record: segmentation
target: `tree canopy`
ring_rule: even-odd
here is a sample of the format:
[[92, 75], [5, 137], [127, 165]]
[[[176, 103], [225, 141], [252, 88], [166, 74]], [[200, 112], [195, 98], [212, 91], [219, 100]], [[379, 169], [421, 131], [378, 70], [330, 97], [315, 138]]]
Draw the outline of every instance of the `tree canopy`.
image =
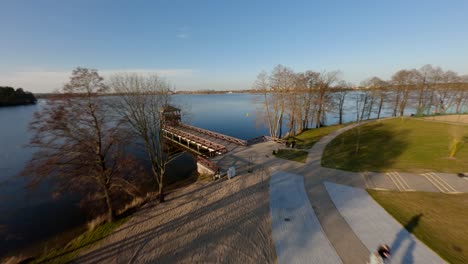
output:
[[17, 105], [32, 104], [36, 103], [37, 99], [35, 97], [31, 92], [25, 91], [21, 88], [17, 88], [16, 90], [12, 87], [4, 86], [0, 86], [0, 107], [3, 106], [12, 106]]

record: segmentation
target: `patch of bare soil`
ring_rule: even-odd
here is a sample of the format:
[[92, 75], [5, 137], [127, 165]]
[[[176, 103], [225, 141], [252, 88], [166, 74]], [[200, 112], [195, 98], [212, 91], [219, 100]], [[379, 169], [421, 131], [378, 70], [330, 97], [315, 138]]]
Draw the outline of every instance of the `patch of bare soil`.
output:
[[447, 122], [456, 123], [461, 123], [468, 124], [468, 115], [444, 115], [440, 116], [427, 117], [424, 119], [431, 120]]

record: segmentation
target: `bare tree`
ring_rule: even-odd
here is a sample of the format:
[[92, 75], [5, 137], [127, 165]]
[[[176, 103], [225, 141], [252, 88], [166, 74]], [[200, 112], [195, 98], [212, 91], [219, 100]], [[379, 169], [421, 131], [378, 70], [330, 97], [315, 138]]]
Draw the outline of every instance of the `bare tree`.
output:
[[273, 137], [277, 137], [278, 128], [280, 116], [278, 103], [274, 95], [274, 91], [270, 90], [269, 78], [268, 74], [264, 71], [263, 71], [257, 76], [257, 80], [255, 81], [253, 86], [255, 90], [258, 90], [262, 93], [263, 97], [262, 105], [264, 106], [263, 112], [264, 118], [268, 127], [270, 136]]
[[456, 87], [460, 84], [461, 80], [457, 73], [449, 70], [444, 73], [442, 78], [442, 82], [439, 86], [436, 92], [437, 96], [437, 112], [442, 113], [446, 113], [454, 103], [454, 99], [456, 98], [456, 94], [457, 90]]
[[119, 114], [137, 137], [141, 140], [150, 163], [152, 174], [157, 186], [159, 201], [164, 203], [164, 178], [167, 166], [169, 163], [180, 155], [180, 151], [176, 148], [172, 148], [166, 141], [163, 135], [164, 120], [163, 118], [164, 110], [169, 106], [170, 100], [170, 85], [165, 81], [155, 74], [144, 76], [133, 73], [120, 73], [111, 77], [110, 81], [110, 85], [113, 90], [120, 95], [114, 103], [114, 108]]
[[[270, 86], [274, 103], [274, 111], [278, 116], [278, 120], [277, 129], [280, 131], [276, 134], [279, 139], [283, 136], [282, 128], [283, 130], [283, 124], [285, 117], [285, 113], [287, 105], [286, 96], [293, 88], [295, 84], [295, 76], [294, 72], [290, 69], [282, 65], [277, 65], [273, 70], [270, 76]], [[291, 112], [292, 108], [289, 109]]]
[[107, 220], [112, 221], [115, 215], [112, 199], [112, 195], [123, 191], [133, 196], [138, 195], [138, 189], [127, 179], [132, 175], [128, 172], [136, 165], [130, 157], [125, 155], [123, 151], [126, 135], [120, 124], [113, 117], [104, 99], [97, 97], [97, 94], [108, 91], [108, 87], [103, 83], [103, 79], [97, 71], [84, 68], [77, 68], [73, 72], [69, 82], [64, 86], [60, 97], [49, 100], [47, 105], [41, 111], [36, 113], [30, 127], [34, 134], [29, 146], [36, 148], [36, 152], [23, 173], [32, 177], [32, 184], [38, 183], [46, 178], [54, 176], [58, 178], [63, 191], [78, 190], [90, 195], [104, 200], [107, 210]]
[[455, 108], [455, 112], [458, 113], [467, 112], [466, 108], [465, 108], [468, 102], [468, 78], [466, 78], [466, 81], [462, 76], [460, 79], [461, 82], [456, 89], [456, 92], [454, 100]]
[[338, 124], [343, 124], [343, 117], [345, 109], [345, 100], [351, 86], [352, 85], [347, 83], [343, 81], [341, 81], [338, 87], [335, 87], [336, 91], [334, 91], [333, 97], [334, 101], [334, 105], [338, 114], [339, 120]]
[[358, 92], [355, 94], [356, 112], [356, 121], [358, 125], [355, 131], [356, 131], [356, 140], [355, 155], [359, 155], [358, 154], [360, 147], [361, 127], [360, 124], [363, 119], [365, 109], [368, 102], [369, 94], [369, 90], [366, 90]]
[[316, 88], [319, 81], [320, 73], [315, 72], [311, 71], [306, 71], [305, 73], [301, 73], [297, 74], [297, 89], [300, 93], [299, 104], [301, 109], [300, 114], [301, 123], [300, 130], [308, 129], [310, 124], [312, 124], [314, 120], [316, 109], [315, 100], [316, 92]]
[[387, 96], [388, 83], [378, 78], [376, 78], [373, 80], [373, 84], [377, 90], [377, 105], [378, 103], [377, 110], [377, 119], [380, 119], [381, 114], [385, 100], [386, 100]]
[[411, 90], [420, 82], [421, 76], [417, 70], [413, 69], [414, 70], [401, 70], [396, 73], [392, 76], [392, 82], [395, 94], [394, 105], [393, 116], [403, 116], [409, 100]]
[[429, 64], [421, 67], [419, 71], [421, 76], [421, 82], [416, 88], [417, 92], [417, 96], [416, 111], [418, 115], [425, 113], [429, 114], [433, 105], [436, 85], [438, 84], [443, 73], [440, 67], [434, 67]]
[[316, 124], [316, 128], [322, 127], [324, 120], [326, 112], [326, 106], [330, 103], [331, 99], [331, 88], [338, 80], [339, 71], [334, 71], [332, 72], [325, 72], [320, 74], [320, 77], [316, 87], [316, 94], [315, 103], [317, 106], [316, 119], [315, 117]]
[[374, 109], [374, 105], [377, 105], [376, 115], [377, 113], [377, 119], [381, 118], [380, 117], [384, 102], [387, 97], [387, 92], [386, 92], [388, 84], [384, 81], [377, 77], [373, 77], [362, 82], [362, 86], [363, 86], [370, 90], [368, 101], [370, 102], [366, 106], [365, 112], [367, 112], [367, 119], [370, 119], [370, 116]]

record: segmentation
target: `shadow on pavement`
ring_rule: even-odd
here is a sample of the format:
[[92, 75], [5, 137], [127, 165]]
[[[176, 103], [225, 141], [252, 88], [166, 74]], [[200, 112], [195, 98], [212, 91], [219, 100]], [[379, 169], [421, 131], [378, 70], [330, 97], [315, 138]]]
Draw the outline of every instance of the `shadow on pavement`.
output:
[[404, 228], [397, 234], [395, 239], [391, 246], [390, 245], [391, 254], [395, 254], [402, 246], [402, 243], [407, 240], [411, 242], [405, 250], [405, 252], [403, 256], [402, 263], [407, 264], [414, 263], [413, 252], [416, 245], [416, 241], [411, 234], [418, 225], [420, 220], [423, 215], [424, 214], [420, 214], [413, 216], [407, 224], [405, 224]]

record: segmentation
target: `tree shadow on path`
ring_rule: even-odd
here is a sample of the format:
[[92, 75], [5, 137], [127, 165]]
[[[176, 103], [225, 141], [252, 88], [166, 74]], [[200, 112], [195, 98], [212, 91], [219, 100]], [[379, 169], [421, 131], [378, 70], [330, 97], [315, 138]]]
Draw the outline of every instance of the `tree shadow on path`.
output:
[[400, 230], [391, 246], [390, 245], [391, 254], [394, 255], [401, 248], [403, 243], [407, 240], [409, 240], [409, 244], [406, 249], [402, 259], [402, 263], [406, 264], [410, 264], [414, 263], [413, 251], [415, 250], [416, 242], [412, 235], [413, 230], [417, 227], [423, 214], [421, 212], [420, 214], [414, 215], [407, 224], [405, 224], [404, 228]]

